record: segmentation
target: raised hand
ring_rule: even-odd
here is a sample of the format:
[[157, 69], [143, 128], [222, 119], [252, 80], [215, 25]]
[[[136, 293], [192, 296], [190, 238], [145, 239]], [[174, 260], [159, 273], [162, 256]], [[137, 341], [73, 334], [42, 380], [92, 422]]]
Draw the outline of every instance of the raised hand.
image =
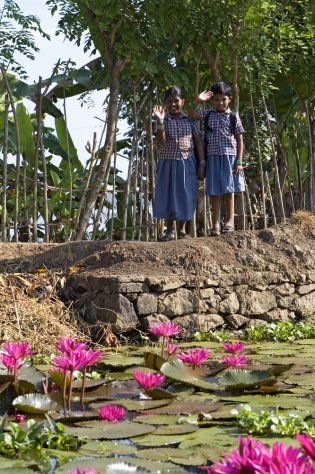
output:
[[197, 96], [196, 101], [197, 103], [201, 103], [206, 101], [210, 99], [213, 95], [213, 93], [214, 92], [205, 90], [205, 91], [202, 92]]
[[157, 118], [158, 122], [163, 123], [165, 116], [165, 110], [162, 106], [158, 105], [155, 105], [153, 108], [153, 112]]

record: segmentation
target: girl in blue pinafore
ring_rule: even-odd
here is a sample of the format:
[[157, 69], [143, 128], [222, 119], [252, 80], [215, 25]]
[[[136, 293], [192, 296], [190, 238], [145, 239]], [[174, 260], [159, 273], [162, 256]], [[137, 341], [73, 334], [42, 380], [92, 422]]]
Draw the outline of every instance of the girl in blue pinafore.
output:
[[[232, 97], [232, 91], [230, 86], [222, 81], [212, 86], [210, 91], [205, 91], [199, 94], [195, 103], [200, 104], [212, 98], [214, 108], [199, 110], [192, 108], [188, 113], [191, 118], [196, 120], [205, 119], [205, 130], [207, 141], [206, 194], [211, 196], [212, 200], [213, 226], [211, 230], [211, 235], [220, 235], [220, 233], [228, 233], [234, 231], [234, 193], [244, 192], [245, 188], [242, 159], [243, 157], [243, 134], [244, 130], [240, 119], [237, 114], [233, 114], [229, 107]], [[221, 200], [224, 195], [225, 199], [226, 211], [226, 220], [224, 225], [220, 229], [220, 214]]]
[[[197, 178], [197, 168], [199, 179], [204, 179], [205, 163], [204, 151], [200, 132], [194, 123], [182, 111], [184, 100], [182, 91], [177, 87], [172, 87], [165, 92], [165, 109], [158, 105], [154, 106], [153, 111], [157, 119], [156, 134], [157, 141], [160, 146], [155, 195], [153, 206], [153, 217], [166, 219], [166, 230], [160, 240], [165, 241], [174, 239], [174, 221], [178, 221], [178, 238], [186, 238], [186, 222], [191, 220], [195, 211], [197, 200], [198, 183]], [[194, 144], [200, 160], [197, 166], [194, 154]]]

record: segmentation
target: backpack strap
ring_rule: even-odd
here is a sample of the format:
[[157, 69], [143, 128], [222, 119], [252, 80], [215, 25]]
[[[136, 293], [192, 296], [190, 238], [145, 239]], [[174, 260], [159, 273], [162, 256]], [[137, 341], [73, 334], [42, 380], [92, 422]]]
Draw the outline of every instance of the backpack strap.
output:
[[231, 111], [230, 114], [230, 131], [231, 135], [235, 135], [237, 120], [237, 114], [235, 112]]

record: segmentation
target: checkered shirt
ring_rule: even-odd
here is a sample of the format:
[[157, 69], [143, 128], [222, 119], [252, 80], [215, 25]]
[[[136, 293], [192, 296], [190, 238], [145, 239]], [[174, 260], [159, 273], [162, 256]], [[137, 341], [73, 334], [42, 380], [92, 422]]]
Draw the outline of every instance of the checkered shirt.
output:
[[[203, 120], [210, 111], [207, 127], [207, 156], [212, 155], [236, 155], [237, 149], [236, 140], [234, 135], [231, 135], [230, 128], [230, 116], [231, 110], [227, 109], [224, 113], [219, 113], [214, 109], [207, 109], [203, 110], [197, 110], [200, 116]], [[235, 135], [244, 133], [244, 129], [238, 114], [237, 116], [235, 131]]]
[[188, 118], [187, 114], [181, 113], [177, 119], [167, 113], [164, 120], [166, 143], [160, 146], [159, 155], [159, 159], [173, 159], [178, 160], [182, 158], [187, 159], [194, 154], [193, 135], [199, 135], [201, 134], [200, 130], [196, 124]]

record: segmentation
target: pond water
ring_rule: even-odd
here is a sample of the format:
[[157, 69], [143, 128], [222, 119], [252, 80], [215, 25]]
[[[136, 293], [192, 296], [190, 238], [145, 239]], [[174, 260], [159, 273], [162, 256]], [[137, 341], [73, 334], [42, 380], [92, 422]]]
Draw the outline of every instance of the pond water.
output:
[[[294, 437], [294, 428], [306, 418], [311, 431], [313, 420], [315, 436], [315, 404], [314, 381], [315, 359], [315, 339], [282, 343], [271, 342], [247, 343], [242, 355], [249, 359], [246, 367], [229, 367], [222, 362], [222, 357], [228, 355], [223, 351], [222, 343], [210, 342], [192, 342], [179, 345], [181, 351], [196, 348], [207, 349], [212, 353], [207, 362], [195, 367], [185, 363], [173, 355], [166, 362], [159, 357], [160, 348], [132, 346], [105, 351], [105, 355], [95, 369], [103, 379], [89, 381], [85, 393], [83, 410], [80, 402], [81, 382], [75, 382], [70, 410], [63, 411], [61, 390], [51, 392], [46, 396], [55, 406], [49, 413], [50, 419], [63, 423], [65, 435], [84, 437], [84, 442], [78, 448], [66, 451], [56, 450], [45, 450], [51, 463], [23, 458], [15, 466], [16, 458], [10, 466], [10, 472], [33, 472], [37, 470], [53, 474], [74, 472], [76, 468], [87, 469], [93, 466], [97, 473], [117, 472], [158, 473], [205, 473], [205, 467], [220, 459], [221, 455], [236, 446], [239, 436], [248, 436], [250, 429], [254, 436], [269, 444], [281, 439], [284, 443], [298, 445]], [[156, 388], [144, 392], [134, 378], [133, 371], [155, 373], [156, 368], [165, 376], [165, 381]], [[125, 409], [124, 417], [119, 421], [101, 420], [97, 411], [105, 405], [115, 405]], [[262, 411], [268, 414], [274, 413], [273, 421], [254, 418], [250, 413], [260, 415]], [[9, 457], [1, 457], [0, 471], [8, 468]], [[37, 367], [38, 373], [47, 373], [51, 367], [43, 365]], [[244, 405], [246, 413], [241, 420], [237, 415], [244, 412]], [[24, 409], [19, 405], [15, 407], [21, 413]], [[27, 419], [34, 418], [33, 414], [26, 414]], [[45, 417], [36, 415], [38, 420]], [[282, 424], [291, 426], [281, 428]]]

